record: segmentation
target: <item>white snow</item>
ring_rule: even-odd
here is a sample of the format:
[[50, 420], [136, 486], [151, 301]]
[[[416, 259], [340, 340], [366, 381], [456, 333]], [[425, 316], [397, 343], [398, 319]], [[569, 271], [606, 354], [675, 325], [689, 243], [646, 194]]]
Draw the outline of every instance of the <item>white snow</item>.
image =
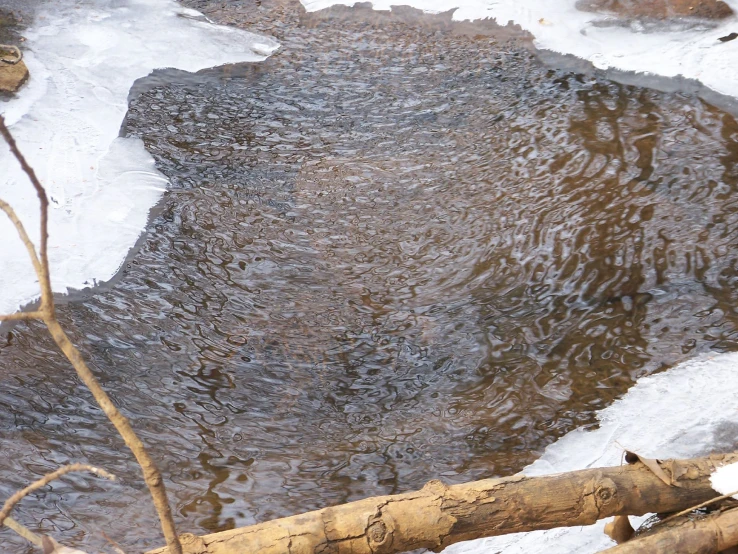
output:
[[[167, 183], [138, 139], [117, 137], [127, 106], [127, 95], [134, 81], [155, 69], [169, 67], [190, 71], [230, 63], [262, 60], [279, 46], [274, 40], [232, 28], [214, 25], [194, 10], [184, 9], [172, 0], [53, 0], [26, 33], [28, 49], [25, 58], [32, 77], [18, 97], [0, 106], [24, 154], [35, 168], [51, 197], [49, 251], [53, 289], [63, 293], [69, 288], [80, 289], [111, 278], [115, 274], [146, 225], [148, 213], [164, 192]], [[30, 262], [12, 226], [2, 213], [0, 220], [0, 313], [10, 313], [38, 297], [39, 291]], [[38, 203], [33, 189], [6, 147], [0, 145], [0, 196], [14, 207], [34, 242], [38, 244]]]
[[[724, 495], [735, 493], [738, 489], [738, 463], [734, 463], [718, 468], [711, 477], [711, 484], [713, 489]], [[732, 497], [738, 499], [738, 494], [733, 494]]]
[[[577, 430], [568, 434], [547, 448], [543, 456], [522, 471], [528, 475], [542, 475], [588, 468], [620, 465], [624, 449], [652, 458], [686, 458], [704, 455], [719, 449], [734, 451], [738, 445], [738, 399], [735, 386], [738, 375], [738, 352], [701, 357], [681, 364], [662, 373], [641, 378], [622, 398], [598, 413], [599, 428], [592, 431]], [[615, 545], [603, 532], [606, 519], [595, 525], [518, 534], [461, 543], [445, 549], [444, 554], [531, 553], [590, 554]], [[738, 490], [738, 467], [733, 467], [723, 482], [735, 487], [723, 494]], [[630, 518], [634, 526], [643, 518]]]
[[[376, 9], [388, 10], [393, 5], [409, 5], [427, 12], [438, 13], [457, 8], [452, 17], [456, 20], [493, 18], [501, 25], [513, 22], [534, 35], [536, 48], [575, 56], [589, 61], [596, 67], [602, 69], [610, 68], [669, 77], [681, 76], [697, 80], [710, 89], [721, 94], [734, 97], [738, 96], [738, 40], [722, 43], [718, 38], [738, 31], [738, 18], [734, 16], [715, 24], [696, 25], [685, 20], [660, 28], [650, 29], [637, 22], [628, 27], [613, 25], [603, 27], [594, 25], [608, 20], [607, 16], [580, 11], [575, 8], [576, 0], [375, 0], [372, 5]], [[337, 4], [354, 5], [354, 0], [301, 0], [306, 9], [314, 11]], [[725, 0], [734, 10], [738, 14], [738, 0]]]

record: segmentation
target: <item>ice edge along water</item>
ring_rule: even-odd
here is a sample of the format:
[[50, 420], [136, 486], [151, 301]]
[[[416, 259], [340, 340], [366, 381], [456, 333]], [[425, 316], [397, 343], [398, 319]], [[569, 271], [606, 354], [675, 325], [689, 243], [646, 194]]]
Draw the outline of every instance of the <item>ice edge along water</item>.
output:
[[[374, 9], [388, 10], [393, 5], [409, 5], [427, 12], [440, 13], [454, 9], [453, 19], [458, 21], [492, 18], [502, 25], [513, 22], [532, 34], [537, 48], [588, 60], [598, 69], [610, 69], [668, 77], [680, 76], [698, 81], [709, 89], [725, 96], [738, 97], [738, 40], [724, 43], [717, 39], [738, 30], [738, 17], [734, 16], [718, 22], [677, 21], [649, 29], [635, 20], [630, 26], [617, 25], [609, 16], [576, 10], [576, 0], [372, 0]], [[355, 0], [302, 0], [303, 5], [311, 12], [337, 4], [353, 5]], [[738, 0], [724, 0], [737, 14]]]
[[[649, 457], [692, 457], [723, 449], [734, 450], [738, 426], [738, 353], [699, 357], [681, 364], [663, 373], [643, 378], [615, 403], [598, 413], [600, 427], [595, 431], [575, 430], [548, 447], [541, 458], [523, 470], [526, 475], [541, 475], [601, 466], [619, 465], [624, 448]], [[515, 23], [533, 34], [535, 47], [588, 60], [598, 69], [613, 69], [666, 77], [681, 77], [697, 80], [714, 92], [738, 98], [738, 41], [722, 43], [717, 38], [738, 31], [738, 16], [714, 24], [672, 26], [640, 33], [638, 27], [599, 26], [607, 17], [576, 10], [574, 0], [374, 0], [374, 9], [390, 9], [392, 5], [410, 5], [428, 12], [440, 13], [456, 8], [452, 18], [459, 20], [493, 18], [500, 24]], [[523, 533], [460, 543], [446, 549], [444, 554], [578, 554], [590, 554], [615, 545], [604, 533], [604, 520], [592, 526]], [[723, 495], [738, 490], [738, 463], [714, 474], [713, 484]], [[353, 0], [302, 0], [307, 9], [313, 11], [337, 4], [353, 5]], [[738, 13], [738, 0], [725, 1]], [[644, 518], [630, 518], [636, 526]]]
[[[717, 451], [733, 451], [738, 430], [738, 395], [736, 391], [736, 376], [738, 372], [738, 353], [701, 356], [678, 365], [665, 372], [641, 378], [622, 398], [598, 413], [599, 428], [593, 431], [575, 430], [549, 446], [540, 459], [524, 469], [525, 475], [542, 475], [595, 467], [615, 466], [620, 464], [624, 448], [651, 458], [689, 458]], [[605, 520], [593, 526], [557, 529], [483, 539], [453, 546], [445, 550], [446, 554], [476, 554], [498, 552], [513, 554], [544, 552], [548, 554], [593, 553], [615, 545], [603, 532]], [[737, 472], [732, 470], [721, 479], [720, 488], [730, 488], [725, 494], [738, 490], [734, 477]], [[630, 518], [635, 525], [644, 518]]]
[[[49, 251], [53, 290], [61, 293], [90, 286], [114, 276], [146, 226], [148, 214], [166, 189], [167, 179], [155, 169], [153, 159], [138, 139], [117, 137], [127, 109], [127, 97], [133, 82], [157, 68], [174, 68], [192, 72], [222, 64], [262, 60], [280, 46], [274, 40], [239, 30], [210, 23], [198, 12], [180, 7], [174, 0], [99, 0], [92, 2], [57, 0], [46, 4], [26, 33], [28, 48], [24, 56], [32, 77], [18, 97], [0, 106], [20, 147], [45, 185], [50, 198]], [[10, 313], [39, 297], [38, 285], [29, 258], [9, 221], [4, 216], [0, 220], [0, 313]], [[39, 207], [35, 192], [6, 147], [0, 148], [0, 196], [16, 210], [34, 243], [38, 244]]]

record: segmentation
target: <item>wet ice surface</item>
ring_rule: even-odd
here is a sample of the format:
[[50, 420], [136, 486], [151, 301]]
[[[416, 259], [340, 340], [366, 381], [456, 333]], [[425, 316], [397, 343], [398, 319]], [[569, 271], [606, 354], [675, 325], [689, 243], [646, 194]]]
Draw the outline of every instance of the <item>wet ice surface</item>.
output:
[[[386, 17], [372, 24], [371, 12], [335, 12], [336, 19], [298, 21], [299, 11], [289, 6], [191, 2], [214, 18], [275, 33], [285, 49], [263, 63], [194, 76], [175, 71], [159, 72], [133, 96], [125, 127], [128, 136], [141, 138], [172, 186], [142, 248], [113, 289], [59, 309], [61, 319], [163, 467], [180, 528], [202, 534], [374, 495], [414, 489], [433, 477], [455, 482], [517, 472], [558, 437], [589, 423], [639, 376], [712, 350], [737, 350], [738, 123], [729, 115], [687, 94], [666, 94], [542, 68], [526, 50], [494, 37], [474, 39], [416, 17]], [[0, 347], [0, 498], [61, 463], [88, 460], [120, 476], [112, 485], [82, 475], [56, 484], [20, 505], [17, 518], [71, 544], [102, 548], [101, 528], [132, 551], [162, 544], [143, 484], [117, 438], [37, 324], [19, 325]], [[583, 451], [577, 445], [544, 461], [571, 465]], [[609, 435], [594, 435], [596, 441], [610, 457]]]
[[[190, 72], [225, 63], [261, 60], [267, 50], [277, 47], [273, 40], [237, 30], [182, 17], [184, 10], [171, 0], [108, 0], [96, 2], [56, 1], [41, 7], [35, 24], [23, 32], [29, 41], [25, 59], [33, 78], [16, 98], [0, 106], [23, 152], [45, 184], [51, 202], [49, 251], [53, 289], [58, 292], [88, 287], [113, 277], [145, 227], [148, 214], [166, 188], [166, 179], [154, 168], [153, 161], [139, 140], [118, 137], [119, 128], [126, 111], [128, 92], [133, 82], [157, 67], [176, 67]], [[8, 220], [4, 216], [0, 220], [0, 313], [12, 312], [37, 297], [38, 288], [27, 253]], [[0, 196], [14, 207], [35, 242], [38, 236], [38, 201], [25, 175], [5, 147], [0, 148]]]
[[[575, 8], [576, 0], [420, 0], [376, 0], [372, 5], [377, 9], [387, 10], [396, 4], [408, 5], [431, 12], [444, 12], [454, 9], [453, 18], [459, 21], [492, 18], [502, 25], [512, 22], [533, 34], [537, 48], [575, 56], [589, 61], [599, 69], [612, 68], [623, 71], [653, 74], [666, 77], [680, 76], [696, 80], [717, 93], [734, 97], [738, 96], [738, 42], [721, 43], [718, 38], [738, 31], [738, 17], [734, 16], [719, 22], [694, 20], [681, 18], [671, 22], [657, 22], [636, 19], [626, 22], [617, 21], [611, 16], [580, 11]], [[353, 5], [353, 0], [302, 0], [309, 10], [319, 10], [335, 4]], [[737, 13], [738, 0], [725, 0]]]

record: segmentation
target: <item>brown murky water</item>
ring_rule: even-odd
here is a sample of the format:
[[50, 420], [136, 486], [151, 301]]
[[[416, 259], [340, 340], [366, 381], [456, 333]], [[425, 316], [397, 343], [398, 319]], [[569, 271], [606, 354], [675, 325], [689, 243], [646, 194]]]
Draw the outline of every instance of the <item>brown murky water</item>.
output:
[[[61, 319], [152, 450], [166, 474], [180, 528], [197, 533], [220, 530], [373, 495], [412, 489], [435, 477], [455, 482], [518, 471], [560, 435], [584, 424], [641, 376], [708, 350], [735, 350], [738, 346], [738, 125], [733, 117], [690, 95], [661, 93], [542, 67], [525, 48], [482, 25], [474, 32], [406, 11], [394, 17], [341, 9], [302, 20], [295, 5], [190, 2], [223, 21], [253, 25], [282, 39], [285, 48], [266, 63], [191, 76], [176, 72], [159, 72], [134, 93], [124, 131], [142, 138], [173, 185], [144, 243], [112, 288], [60, 308]], [[103, 549], [102, 529], [133, 551], [161, 543], [144, 487], [123, 446], [37, 324], [6, 331], [0, 346], [0, 495], [4, 497], [36, 475], [69, 461], [88, 461], [121, 476], [115, 484], [74, 476], [23, 502], [17, 518], [73, 544]], [[5, 530], [0, 541], [23, 550]]]

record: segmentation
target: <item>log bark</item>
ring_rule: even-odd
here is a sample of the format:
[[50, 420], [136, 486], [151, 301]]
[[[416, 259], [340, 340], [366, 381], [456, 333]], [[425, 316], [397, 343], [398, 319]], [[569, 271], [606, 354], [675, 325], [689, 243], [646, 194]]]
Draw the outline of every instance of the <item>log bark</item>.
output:
[[[690, 460], [642, 461], [633, 455], [634, 464], [538, 477], [515, 476], [501, 479], [489, 479], [449, 487], [438, 481], [431, 481], [421, 490], [398, 495], [376, 497], [229, 531], [198, 537], [188, 534], [181, 536], [184, 552], [190, 554], [344, 554], [392, 554], [422, 548], [438, 551], [454, 543], [483, 537], [568, 526], [588, 525], [608, 516], [680, 511], [719, 495], [710, 487], [709, 476], [717, 467], [738, 460], [738, 453]], [[157, 549], [148, 554], [163, 554], [165, 549]]]
[[677, 520], [672, 524], [657, 528], [647, 534], [607, 550], [601, 554], [713, 554], [725, 551], [731, 547], [738, 545], [738, 509], [733, 509], [723, 513], [707, 516], [697, 519], [685, 516], [682, 520]]

